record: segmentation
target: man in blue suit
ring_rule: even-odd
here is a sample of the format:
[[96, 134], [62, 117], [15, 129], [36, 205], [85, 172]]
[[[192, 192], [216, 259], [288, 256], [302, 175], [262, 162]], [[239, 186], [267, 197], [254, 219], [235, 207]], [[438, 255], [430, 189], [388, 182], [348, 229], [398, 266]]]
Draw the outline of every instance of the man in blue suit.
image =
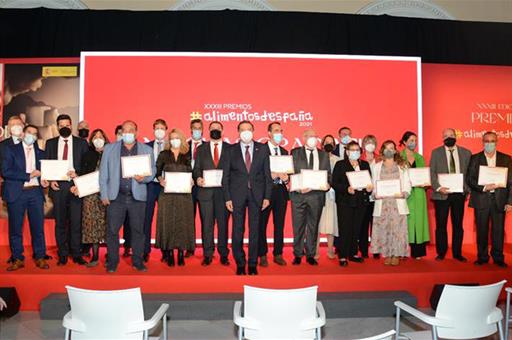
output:
[[[37, 127], [28, 124], [23, 130], [24, 134], [23, 142], [6, 146], [3, 151], [2, 173], [4, 178], [3, 193], [4, 199], [7, 203], [9, 227], [9, 238], [12, 262], [6, 270], [13, 271], [24, 268], [23, 241], [23, 225], [25, 213], [28, 214], [32, 243], [36, 265], [40, 269], [50, 268], [45, 259], [46, 249], [44, 231], [44, 196], [41, 184], [38, 178], [40, 174], [40, 160], [44, 157], [36, 142], [38, 133]], [[48, 186], [48, 182], [44, 182], [44, 186]]]
[[[147, 184], [153, 180], [156, 170], [152, 148], [143, 143], [137, 142], [137, 124], [132, 121], [126, 121], [122, 124], [123, 140], [110, 144], [105, 147], [100, 168], [99, 182], [102, 202], [107, 208], [107, 237], [106, 235], [108, 257], [107, 262], [107, 272], [114, 273], [117, 269], [119, 261], [119, 231], [128, 214], [130, 222], [132, 253], [132, 266], [138, 271], [148, 271], [143, 262], [144, 240], [144, 220], [146, 208], [147, 192]], [[132, 178], [122, 178], [121, 158], [137, 155], [150, 155], [151, 173], [145, 177], [137, 175]]]

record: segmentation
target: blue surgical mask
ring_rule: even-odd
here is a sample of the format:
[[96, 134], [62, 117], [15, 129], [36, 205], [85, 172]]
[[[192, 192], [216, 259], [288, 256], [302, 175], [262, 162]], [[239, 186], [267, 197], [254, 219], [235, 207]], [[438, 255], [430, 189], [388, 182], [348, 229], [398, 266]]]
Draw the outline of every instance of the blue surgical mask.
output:
[[406, 146], [409, 150], [413, 151], [415, 150], [417, 145], [416, 142], [411, 142], [406, 145]]
[[131, 133], [123, 133], [122, 138], [124, 143], [127, 144], [133, 144], [135, 141], [135, 134]]
[[350, 160], [355, 161], [359, 159], [360, 157], [360, 151], [356, 150], [358, 151], [349, 151], [348, 154]]
[[273, 135], [273, 139], [277, 144], [281, 143], [281, 142], [283, 138], [283, 137], [282, 133], [276, 133], [274, 134]]
[[392, 159], [393, 158], [395, 154], [395, 150], [389, 149], [385, 149], [383, 152], [383, 154], [384, 158], [388, 159]]
[[484, 143], [484, 148], [486, 153], [493, 153], [496, 149], [496, 143]]
[[31, 134], [27, 133], [25, 133], [23, 140], [25, 144], [30, 146], [30, 145], [34, 144], [37, 139], [37, 137]]
[[341, 142], [343, 145], [347, 145], [351, 140], [351, 137], [348, 135], [344, 135], [346, 136], [342, 137]]
[[202, 130], [195, 129], [193, 130], [192, 131], [192, 138], [195, 140], [200, 140], [202, 137]]

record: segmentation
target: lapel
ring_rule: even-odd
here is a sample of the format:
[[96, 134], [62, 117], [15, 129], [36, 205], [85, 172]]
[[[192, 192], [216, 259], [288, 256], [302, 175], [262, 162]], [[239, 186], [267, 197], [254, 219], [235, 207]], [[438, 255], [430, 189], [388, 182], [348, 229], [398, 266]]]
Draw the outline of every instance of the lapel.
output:
[[481, 165], [488, 166], [487, 159], [484, 152], [481, 152], [480, 156], [480, 160], [479, 164]]
[[[24, 173], [26, 168], [26, 164], [25, 153], [24, 148], [21, 142], [13, 146], [16, 152], [16, 160], [20, 169], [24, 169], [23, 170]], [[37, 157], [36, 159], [36, 166], [37, 164]], [[34, 151], [35, 153], [35, 149], [34, 147]]]
[[497, 151], [496, 152], [496, 167], [505, 167], [508, 165], [506, 164], [505, 163], [505, 159], [501, 153]]
[[[449, 173], [449, 166], [447, 156], [446, 146], [442, 146], [441, 152], [442, 158], [441, 156], [441, 161], [443, 166], [442, 170], [444, 170], [443, 173]], [[460, 161], [460, 153], [459, 155], [459, 163]], [[458, 149], [457, 152], [459, 151]]]

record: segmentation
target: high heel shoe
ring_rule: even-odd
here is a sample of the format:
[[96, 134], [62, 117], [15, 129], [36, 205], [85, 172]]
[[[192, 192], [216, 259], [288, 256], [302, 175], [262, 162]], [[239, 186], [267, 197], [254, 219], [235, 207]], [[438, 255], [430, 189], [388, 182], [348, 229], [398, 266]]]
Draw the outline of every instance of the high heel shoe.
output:
[[183, 250], [178, 250], [178, 266], [184, 266], [185, 264], [184, 258], [184, 254]]
[[173, 267], [175, 264], [174, 255], [174, 251], [172, 250], [167, 250], [166, 253], [166, 259], [168, 266]]

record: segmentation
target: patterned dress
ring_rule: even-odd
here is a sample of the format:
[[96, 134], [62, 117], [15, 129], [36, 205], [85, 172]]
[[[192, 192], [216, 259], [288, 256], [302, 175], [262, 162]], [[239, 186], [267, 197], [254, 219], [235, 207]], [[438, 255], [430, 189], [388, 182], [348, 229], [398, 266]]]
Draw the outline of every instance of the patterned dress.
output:
[[[338, 237], [338, 222], [336, 202], [335, 196], [335, 192], [332, 187], [330, 190], [326, 192], [326, 197], [325, 204], [322, 211], [321, 218], [319, 224], [319, 234], [329, 234]], [[332, 172], [336, 163], [342, 159], [331, 153], [330, 158], [331, 173]]]
[[[374, 216], [373, 221], [371, 251], [374, 254], [378, 253], [386, 257], [404, 257], [408, 256], [408, 236], [407, 215], [400, 215], [398, 211], [397, 203], [395, 198], [384, 198], [382, 204], [382, 208], [380, 216]], [[393, 179], [400, 179], [399, 167], [395, 164], [392, 168], [387, 168], [383, 166], [380, 175], [380, 180]]]

